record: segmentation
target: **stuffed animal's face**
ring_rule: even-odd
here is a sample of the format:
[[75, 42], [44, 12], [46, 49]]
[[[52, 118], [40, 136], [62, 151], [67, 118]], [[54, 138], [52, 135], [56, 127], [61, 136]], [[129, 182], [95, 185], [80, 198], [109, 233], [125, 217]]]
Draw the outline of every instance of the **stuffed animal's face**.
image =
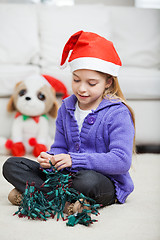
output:
[[56, 98], [55, 91], [49, 86], [42, 81], [38, 80], [35, 78], [29, 78], [24, 81], [17, 84], [14, 91], [12, 98], [12, 108], [13, 108], [21, 113], [25, 115], [32, 116], [36, 116], [48, 113], [53, 113], [51, 115], [55, 117], [57, 113], [57, 109], [58, 107], [56, 102]]

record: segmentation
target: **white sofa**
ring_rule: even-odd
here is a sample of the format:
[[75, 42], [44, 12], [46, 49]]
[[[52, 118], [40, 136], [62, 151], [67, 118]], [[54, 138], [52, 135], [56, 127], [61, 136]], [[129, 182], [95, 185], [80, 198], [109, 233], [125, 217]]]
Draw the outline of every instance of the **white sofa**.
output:
[[64, 45], [72, 33], [81, 30], [95, 32], [113, 41], [118, 52], [122, 60], [123, 66], [120, 72], [119, 81], [122, 89], [129, 103], [134, 108], [136, 119], [136, 145], [160, 145], [160, 126], [159, 122], [160, 114], [160, 29], [159, 25], [160, 21], [160, 10], [139, 9], [132, 7], [110, 7], [103, 5], [79, 5], [67, 7], [61, 7], [41, 5], [11, 4], [0, 4], [0, 136], [9, 137], [13, 115], [6, 112], [6, 107], [9, 97], [12, 93], [15, 83], [21, 80], [28, 75], [35, 72], [52, 75], [65, 83], [71, 94], [71, 74], [68, 67], [65, 69], [60, 69], [59, 64], [62, 51]]

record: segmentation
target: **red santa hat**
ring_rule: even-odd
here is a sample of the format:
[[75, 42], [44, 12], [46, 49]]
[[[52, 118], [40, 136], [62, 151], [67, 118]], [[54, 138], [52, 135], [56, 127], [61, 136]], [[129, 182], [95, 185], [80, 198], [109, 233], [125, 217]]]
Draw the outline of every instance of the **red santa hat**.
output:
[[116, 51], [112, 42], [94, 33], [90, 32], [79, 31], [71, 36], [65, 45], [63, 50], [61, 62], [61, 67], [65, 63], [71, 50], [73, 50], [72, 51], [69, 57], [68, 61], [71, 67], [72, 72], [79, 69], [87, 69], [94, 70], [102, 72], [107, 73], [113, 76], [118, 76], [119, 69], [122, 64], [120, 59]]
[[62, 99], [64, 99], [69, 96], [66, 86], [59, 80], [49, 75], [42, 75], [55, 90], [58, 96], [59, 94], [62, 95]]

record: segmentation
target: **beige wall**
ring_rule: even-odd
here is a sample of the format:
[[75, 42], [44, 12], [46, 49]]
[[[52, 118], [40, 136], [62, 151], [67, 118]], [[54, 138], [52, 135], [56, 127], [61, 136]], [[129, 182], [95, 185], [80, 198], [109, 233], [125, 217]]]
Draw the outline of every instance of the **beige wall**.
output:
[[107, 5], [111, 5], [124, 6], [134, 6], [134, 0], [75, 0], [75, 3], [78, 4], [89, 4], [102, 3]]
[[[75, 2], [75, 4], [89, 4], [102, 3], [108, 5], [126, 6], [134, 6], [134, 0], [74, 0]], [[31, 1], [29, 0], [0, 0], [0, 3], [10, 2], [11, 3], [15, 3], [13, 2], [20, 3], [26, 3]]]

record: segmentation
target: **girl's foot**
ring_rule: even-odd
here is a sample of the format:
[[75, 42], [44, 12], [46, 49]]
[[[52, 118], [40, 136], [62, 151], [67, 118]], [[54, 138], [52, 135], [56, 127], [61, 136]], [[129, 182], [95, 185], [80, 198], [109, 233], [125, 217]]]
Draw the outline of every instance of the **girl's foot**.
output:
[[8, 196], [8, 200], [14, 205], [20, 206], [22, 199], [22, 194], [15, 188], [13, 189], [12, 189]]
[[[65, 213], [69, 216], [76, 213], [81, 213], [83, 210], [84, 209], [90, 210], [91, 209], [87, 206], [85, 206], [79, 202], [79, 201], [78, 199], [75, 203], [71, 203], [67, 202], [64, 209], [64, 213]], [[85, 200], [84, 203], [87, 204], [89, 203]], [[80, 201], [83, 201], [81, 198]]]

